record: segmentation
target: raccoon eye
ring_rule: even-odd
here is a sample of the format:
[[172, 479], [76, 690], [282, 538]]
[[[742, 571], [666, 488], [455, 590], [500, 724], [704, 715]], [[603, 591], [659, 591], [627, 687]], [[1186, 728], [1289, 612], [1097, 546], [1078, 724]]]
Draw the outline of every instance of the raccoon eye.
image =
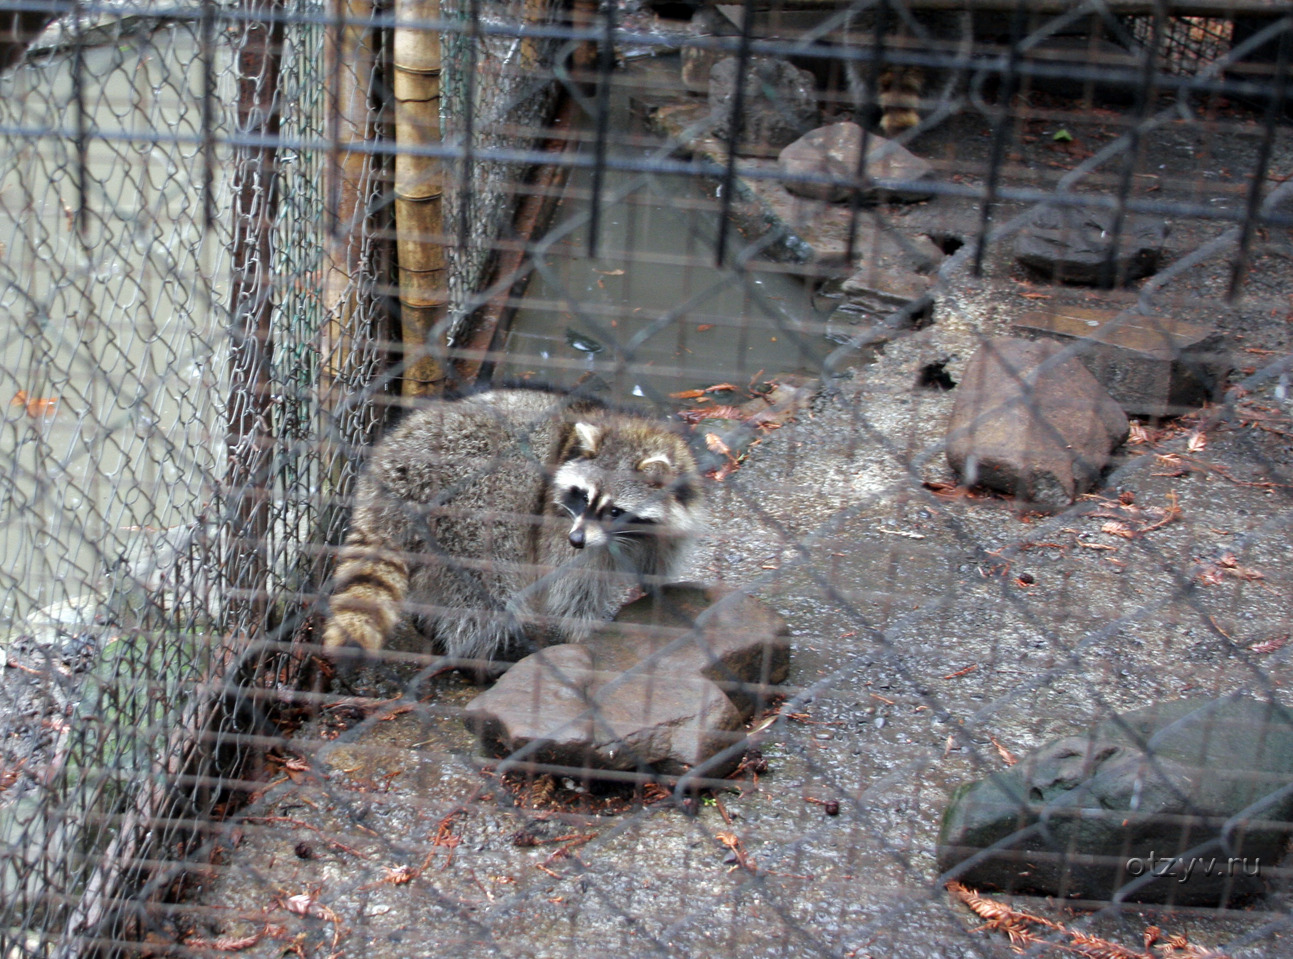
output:
[[576, 518], [587, 510], [588, 500], [587, 492], [583, 489], [578, 487], [570, 487], [562, 498], [561, 506]]
[[613, 520], [617, 519], [625, 515], [625, 510], [618, 507], [612, 507], [609, 511], [609, 518]]

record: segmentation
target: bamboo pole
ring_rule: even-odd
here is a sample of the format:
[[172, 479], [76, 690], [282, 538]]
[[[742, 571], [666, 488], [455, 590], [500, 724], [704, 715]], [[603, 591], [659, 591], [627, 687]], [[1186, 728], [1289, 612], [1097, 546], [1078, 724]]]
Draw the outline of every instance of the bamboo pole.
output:
[[328, 88], [325, 103], [329, 149], [324, 172], [324, 219], [326, 227], [323, 255], [323, 295], [324, 321], [321, 337], [322, 382], [319, 386], [325, 408], [332, 409], [345, 387], [344, 375], [355, 338], [367, 334], [357, 329], [364, 293], [360, 281], [366, 267], [361, 259], [370, 225], [366, 224], [367, 204], [376, 171], [373, 153], [362, 148], [373, 135], [371, 96], [377, 56], [377, 36], [371, 24], [374, 11], [370, 0], [328, 0], [329, 23], [324, 52]]
[[439, 158], [412, 152], [440, 145], [441, 47], [439, 32], [423, 24], [440, 18], [440, 0], [395, 0], [394, 63], [394, 91], [397, 152], [395, 160], [395, 211], [404, 362], [403, 394], [407, 397], [430, 395], [440, 390], [447, 371], [436, 356], [448, 302], [448, 276], [443, 221], [444, 164]]

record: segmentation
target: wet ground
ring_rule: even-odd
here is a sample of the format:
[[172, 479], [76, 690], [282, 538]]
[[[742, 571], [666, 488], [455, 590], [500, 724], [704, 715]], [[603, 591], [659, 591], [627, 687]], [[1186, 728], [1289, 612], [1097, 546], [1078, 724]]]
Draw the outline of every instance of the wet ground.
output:
[[[257, 789], [245, 819], [228, 825], [222, 850], [157, 935], [182, 935], [192, 947], [240, 945], [245, 955], [497, 956], [670, 955], [928, 957], [1008, 957], [1012, 946], [944, 892], [933, 854], [940, 815], [951, 791], [1058, 736], [1076, 733], [1116, 712], [1176, 698], [1240, 692], [1291, 702], [1289, 525], [1293, 522], [1293, 408], [1287, 394], [1293, 247], [1288, 229], [1258, 230], [1243, 296], [1226, 301], [1232, 245], [1134, 291], [1102, 292], [1042, 285], [1012, 265], [1008, 241], [991, 246], [980, 278], [961, 253], [944, 269], [933, 325], [890, 342], [871, 365], [842, 364], [808, 411], [763, 438], [744, 463], [711, 491], [712, 529], [689, 575], [747, 590], [784, 614], [793, 632], [791, 674], [780, 715], [754, 737], [763, 757], [689, 815], [652, 788], [626, 799], [562, 777], [506, 783], [478, 753], [457, 715], [476, 690], [456, 675], [413, 680], [423, 660], [383, 666], [271, 754], [271, 783]], [[982, 337], [1008, 332], [1012, 316], [1040, 305], [1129, 306], [1148, 288], [1154, 308], [1228, 333], [1237, 366], [1226, 402], [1187, 420], [1153, 425], [1120, 451], [1102, 487], [1058, 516], [1021, 515], [1010, 501], [958, 490], [940, 451], [956, 392], [928, 384], [931, 364], [955, 382]], [[1244, 110], [1227, 109], [1205, 124], [1171, 116], [1141, 143], [1131, 191], [1198, 211], [1242, 209], [1260, 134]], [[1016, 897], [1022, 908], [1135, 949], [1151, 924], [1238, 957], [1284, 957], [1293, 934], [1285, 879], [1270, 863], [1271, 895], [1243, 910], [1120, 911]], [[1052, 115], [1042, 106], [1006, 152], [1005, 185], [1048, 190], [1127, 127], [1117, 112]], [[981, 184], [992, 133], [984, 118], [963, 114], [912, 144], [950, 183]], [[912, 234], [974, 237], [981, 207], [971, 198], [947, 197], [878, 213]], [[1179, 263], [1229, 224], [1193, 214], [1174, 218], [1166, 262]], [[1080, 181], [1083, 190], [1115, 191], [1122, 175], [1115, 160]], [[1271, 170], [1293, 175], [1291, 145], [1280, 137]], [[998, 226], [1025, 206], [1012, 200], [993, 213]]]

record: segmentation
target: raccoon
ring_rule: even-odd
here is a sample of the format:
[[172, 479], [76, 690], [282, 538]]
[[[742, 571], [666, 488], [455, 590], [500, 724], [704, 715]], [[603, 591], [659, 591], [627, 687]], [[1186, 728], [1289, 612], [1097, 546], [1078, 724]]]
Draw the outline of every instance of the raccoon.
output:
[[512, 659], [544, 644], [581, 641], [595, 623], [611, 617], [629, 586], [657, 584], [673, 575], [702, 524], [702, 481], [685, 439], [665, 424], [645, 416], [612, 410], [595, 402], [532, 389], [501, 389], [434, 403], [414, 413], [376, 447], [359, 481], [349, 533], [339, 554], [323, 641], [325, 648], [356, 647], [371, 653], [381, 650], [403, 613], [409, 613], [443, 653], [458, 660]]
[[[884, 136], [893, 137], [922, 123], [921, 110], [929, 100], [939, 103], [947, 103], [961, 80], [955, 71], [929, 68], [924, 65], [884, 62], [883, 53], [877, 72], [869, 62], [845, 61], [845, 77], [851, 99], [858, 110], [866, 106], [878, 108], [880, 115], [879, 126]], [[884, 52], [900, 51], [928, 53], [941, 52], [950, 59], [964, 59], [973, 47], [973, 24], [968, 11], [949, 10], [921, 11], [919, 19], [902, 4], [889, 11], [881, 4], [850, 12], [845, 29], [846, 42], [869, 49], [873, 46], [879, 18], [884, 17], [884, 31], [881, 35]], [[940, 89], [927, 96], [931, 81], [941, 80]], [[874, 76], [875, 90], [869, 89]]]

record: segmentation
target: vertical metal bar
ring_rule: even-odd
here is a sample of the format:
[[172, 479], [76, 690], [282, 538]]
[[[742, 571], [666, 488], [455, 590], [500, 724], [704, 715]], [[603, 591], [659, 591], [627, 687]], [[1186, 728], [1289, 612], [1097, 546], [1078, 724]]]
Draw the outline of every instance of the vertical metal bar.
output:
[[[339, 172], [342, 167], [342, 89], [350, 90], [349, 85], [342, 85], [341, 78], [343, 70], [360, 68], [354, 50], [347, 48], [346, 39], [349, 34], [350, 11], [345, 3], [330, 0], [326, 7], [325, 40], [325, 81], [328, 93], [325, 99], [325, 136], [327, 153], [325, 181], [323, 185], [325, 229], [330, 240], [334, 241], [352, 224], [344, 223], [338, 214], [342, 206], [343, 179]], [[352, 105], [347, 102], [347, 112]]]
[[88, 208], [88, 186], [87, 141], [88, 115], [85, 100], [84, 72], [85, 72], [83, 25], [84, 10], [81, 0], [76, 0], [72, 7], [73, 33], [72, 85], [74, 101], [74, 145], [76, 156], [77, 209], [75, 213], [77, 230], [82, 239], [86, 239]]
[[[462, 145], [458, 183], [459, 214], [455, 240], [458, 262], [455, 272], [459, 277], [467, 276], [465, 268], [472, 253], [470, 242], [472, 235], [473, 180], [476, 80], [477, 59], [483, 43], [480, 0], [470, 0], [469, 7], [470, 22], [466, 34], [464, 97], [462, 107], [463, 122]], [[446, 363], [446, 371], [452, 375], [453, 367]], [[466, 304], [459, 302], [456, 306], [460, 309]], [[462, 290], [464, 297], [468, 291]]]
[[605, 0], [602, 5], [604, 28], [598, 62], [598, 83], [596, 105], [594, 153], [594, 166], [592, 179], [588, 239], [588, 258], [595, 257], [598, 243], [601, 208], [601, 195], [604, 179], [609, 123], [611, 77], [614, 67], [614, 41], [616, 0]]
[[1111, 224], [1111, 242], [1100, 269], [1099, 286], [1112, 287], [1124, 281], [1126, 276], [1118, 276], [1116, 261], [1121, 243], [1121, 232], [1127, 217], [1126, 206], [1135, 172], [1142, 136], [1142, 127], [1149, 114], [1153, 101], [1154, 78], [1160, 48], [1164, 41], [1167, 10], [1163, 0], [1155, 0], [1150, 42], [1145, 54], [1133, 112], [1133, 122], [1128, 134], [1128, 144], [1120, 177], [1113, 220]]
[[[868, 122], [863, 122], [859, 124], [861, 132], [858, 165], [855, 172], [856, 184], [849, 197], [850, 212], [846, 245], [845, 261], [850, 270], [855, 261], [858, 229], [861, 207], [862, 188], [866, 178], [867, 156], [870, 147], [871, 131]], [[884, 38], [887, 31], [890, 8], [888, 0], [883, 0], [877, 6], [877, 17], [872, 40], [872, 55], [869, 67], [869, 77], [863, 102], [858, 104], [858, 119], [866, 120], [870, 112], [870, 105], [875, 102], [881, 73], [881, 62], [884, 52]]]
[[1000, 182], [1005, 153], [1013, 123], [1013, 112], [1010, 108], [1010, 101], [1014, 94], [1018, 73], [1018, 65], [1028, 9], [1025, 0], [1018, 0], [1012, 13], [1010, 49], [999, 93], [1000, 106], [995, 119], [984, 198], [980, 211], [978, 235], [975, 242], [972, 275], [981, 277], [983, 263], [986, 253], [988, 229]]
[[1232, 301], [1239, 295], [1249, 264], [1249, 251], [1260, 213], [1263, 186], [1267, 178], [1277, 123], [1285, 108], [1287, 78], [1289, 66], [1291, 39], [1293, 35], [1293, 17], [1285, 17], [1279, 39], [1274, 73], [1271, 78], [1270, 93], [1264, 117], [1264, 130], [1253, 175], [1249, 187], [1244, 218], [1242, 223], [1237, 256], [1232, 266], [1227, 298]]
[[730, 213], [733, 201], [737, 149], [743, 126], [745, 91], [745, 76], [749, 62], [754, 18], [754, 6], [752, 0], [744, 0], [740, 40], [738, 48], [736, 74], [736, 89], [732, 107], [732, 116], [727, 147], [727, 162], [721, 189], [719, 225], [716, 252], [716, 266], [723, 267], [726, 257]]
[[201, 112], [201, 127], [202, 179], [201, 183], [203, 227], [209, 232], [214, 226], [215, 214], [213, 185], [215, 164], [214, 115], [216, 100], [214, 29], [215, 21], [215, 0], [202, 0], [200, 27], [200, 45], [202, 60], [202, 78], [203, 94]]

